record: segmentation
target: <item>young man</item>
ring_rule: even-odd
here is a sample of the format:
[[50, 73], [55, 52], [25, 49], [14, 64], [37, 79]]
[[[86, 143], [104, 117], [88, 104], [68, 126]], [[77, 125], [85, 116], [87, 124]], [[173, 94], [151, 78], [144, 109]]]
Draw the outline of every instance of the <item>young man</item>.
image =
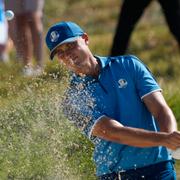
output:
[[137, 57], [133, 56], [101, 57], [93, 55], [88, 46], [88, 35], [76, 24], [72, 22], [61, 22], [52, 26], [49, 30], [46, 36], [46, 41], [47, 45], [50, 50], [50, 58], [52, 59], [56, 55], [59, 61], [64, 63], [68, 68], [75, 73], [72, 78], [72, 82], [63, 105], [64, 111], [68, 118], [76, 124], [80, 129], [95, 145], [94, 155], [94, 159], [97, 169], [97, 176], [101, 179], [126, 179], [130, 180], [141, 179], [176, 179], [172, 158], [168, 149], [175, 150], [180, 146], [180, 133], [177, 129], [176, 119], [164, 99], [159, 86], [154, 78], [147, 68]]

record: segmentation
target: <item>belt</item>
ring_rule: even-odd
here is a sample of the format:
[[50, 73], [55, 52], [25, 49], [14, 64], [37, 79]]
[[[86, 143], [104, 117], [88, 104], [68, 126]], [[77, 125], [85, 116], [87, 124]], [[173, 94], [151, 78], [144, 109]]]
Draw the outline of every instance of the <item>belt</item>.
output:
[[99, 180], [119, 180], [124, 179], [133, 180], [148, 179], [148, 177], [152, 176], [153, 173], [155, 175], [157, 173], [158, 173], [167, 169], [174, 169], [173, 163], [172, 159], [171, 161], [166, 161], [159, 163], [158, 163], [151, 165], [140, 168], [132, 169], [125, 171], [111, 172], [113, 173], [103, 175], [99, 177]]

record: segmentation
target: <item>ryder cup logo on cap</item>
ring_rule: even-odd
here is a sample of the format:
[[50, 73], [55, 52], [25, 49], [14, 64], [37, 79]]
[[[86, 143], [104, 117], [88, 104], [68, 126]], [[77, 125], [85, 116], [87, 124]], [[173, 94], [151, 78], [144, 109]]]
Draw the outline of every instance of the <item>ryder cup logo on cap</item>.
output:
[[52, 31], [50, 35], [51, 42], [56, 42], [58, 40], [59, 36], [58, 32], [56, 31]]
[[63, 44], [66, 43], [75, 41], [78, 38], [84, 34], [84, 31], [76, 24], [72, 22], [59, 22], [50, 27], [47, 33], [46, 38], [46, 44], [50, 51], [50, 59], [52, 60], [54, 56], [56, 53], [56, 49], [58, 46]]

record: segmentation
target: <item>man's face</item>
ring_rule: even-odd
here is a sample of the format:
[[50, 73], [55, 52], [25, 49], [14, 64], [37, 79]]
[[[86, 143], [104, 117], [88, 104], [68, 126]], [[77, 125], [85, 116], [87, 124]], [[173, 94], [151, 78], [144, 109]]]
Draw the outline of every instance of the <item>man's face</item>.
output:
[[59, 61], [64, 63], [68, 68], [78, 74], [84, 73], [86, 68], [88, 68], [88, 55], [89, 51], [86, 39], [82, 37], [79, 37], [76, 41], [68, 43], [63, 44], [58, 47], [57, 50], [57, 56]]

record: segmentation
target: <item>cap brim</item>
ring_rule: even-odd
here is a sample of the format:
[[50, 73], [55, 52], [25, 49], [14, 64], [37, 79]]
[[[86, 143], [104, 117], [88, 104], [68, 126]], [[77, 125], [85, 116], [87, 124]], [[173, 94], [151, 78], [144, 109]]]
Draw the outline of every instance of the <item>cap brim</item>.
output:
[[51, 50], [50, 55], [50, 59], [53, 60], [53, 59], [56, 54], [56, 48], [61, 45], [67, 43], [73, 42], [77, 40], [80, 36], [75, 36], [77, 37], [72, 37], [65, 40], [58, 44]]

